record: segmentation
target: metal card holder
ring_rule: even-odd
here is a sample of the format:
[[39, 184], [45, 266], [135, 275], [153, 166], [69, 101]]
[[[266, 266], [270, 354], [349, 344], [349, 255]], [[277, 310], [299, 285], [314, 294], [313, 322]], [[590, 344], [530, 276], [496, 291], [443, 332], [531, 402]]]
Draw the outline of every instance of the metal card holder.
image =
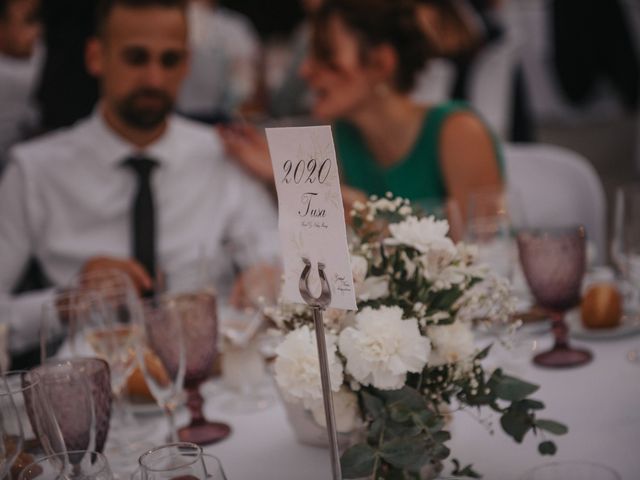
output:
[[312, 307], [318, 350], [325, 415], [330, 445], [330, 453], [334, 480], [341, 480], [342, 478], [334, 409], [332, 397], [330, 377], [323, 319], [323, 312], [329, 305], [331, 301], [331, 290], [324, 271], [325, 265], [318, 261], [318, 272], [321, 284], [321, 292], [318, 298], [312, 296], [309, 288], [308, 281], [311, 270], [311, 263], [308, 259], [303, 257], [302, 259], [305, 265], [299, 281], [299, 291], [305, 303]]

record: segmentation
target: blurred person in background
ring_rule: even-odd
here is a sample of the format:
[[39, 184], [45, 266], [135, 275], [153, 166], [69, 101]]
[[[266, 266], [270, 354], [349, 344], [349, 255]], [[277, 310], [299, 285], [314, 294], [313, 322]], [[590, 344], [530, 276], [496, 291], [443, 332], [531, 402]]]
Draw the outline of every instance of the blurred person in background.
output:
[[[202, 253], [216, 261], [217, 280], [223, 291], [232, 285], [236, 269], [249, 272], [254, 264], [277, 261], [278, 253], [275, 212], [266, 191], [224, 156], [222, 143], [210, 128], [171, 114], [182, 82], [187, 70], [189, 53], [185, 2], [178, 0], [104, 0], [100, 3], [98, 34], [87, 46], [87, 69], [100, 80], [100, 100], [92, 115], [70, 128], [62, 129], [15, 147], [0, 187], [0, 308], [4, 313], [0, 321], [9, 325], [10, 352], [24, 357], [37, 345], [42, 305], [53, 298], [56, 288], [64, 288], [79, 275], [115, 269], [126, 273], [141, 294], [152, 291], [159, 276], [170, 279], [202, 261]], [[37, 259], [54, 288], [17, 295], [10, 294], [31, 256]], [[227, 244], [234, 248], [231, 256]]]
[[178, 110], [188, 116], [209, 123], [228, 120], [233, 113], [255, 97], [261, 76], [260, 67], [261, 47], [258, 36], [249, 19], [239, 13], [218, 5], [215, 0], [190, 0], [188, 10], [189, 35], [191, 49], [190, 70], [182, 86], [177, 103]]
[[[534, 141], [535, 132], [528, 94], [519, 57], [509, 62], [504, 59], [517, 53], [517, 44], [511, 40], [502, 20], [503, 0], [418, 0], [418, 17], [425, 33], [434, 47], [434, 55], [438, 60], [427, 66], [441, 69], [434, 74], [428, 67], [420, 73], [414, 94], [417, 98], [426, 97], [467, 101], [473, 105], [474, 73], [478, 70], [480, 62], [487, 61], [493, 62], [493, 76], [507, 75], [505, 98], [506, 131], [502, 133], [505, 139], [516, 142]], [[492, 48], [494, 53], [487, 59], [482, 55]], [[445, 82], [440, 86], [430, 84], [439, 78]], [[506, 73], [498, 70], [505, 67], [510, 68]], [[492, 108], [501, 108], [497, 104]], [[502, 56], [496, 60], [496, 55]]]
[[312, 101], [310, 92], [307, 84], [300, 74], [300, 67], [308, 54], [311, 34], [311, 26], [309, 20], [321, 6], [323, 0], [301, 0], [301, 4], [307, 18], [299, 25], [293, 35], [290, 48], [291, 54], [291, 59], [280, 84], [271, 94], [269, 106], [270, 113], [276, 117], [281, 117], [303, 115], [309, 115]]
[[12, 145], [33, 133], [37, 123], [37, 116], [33, 99], [35, 84], [39, 75], [43, 56], [43, 50], [39, 42], [41, 33], [40, 10], [40, 0], [0, 0], [0, 175], [3, 171], [8, 150]]
[[98, 82], [87, 70], [85, 63], [85, 52], [86, 42], [95, 34], [95, 19], [98, 0], [42, 0], [42, 17], [44, 28], [44, 44], [46, 48], [46, 57], [37, 92], [37, 97], [41, 119], [40, 130], [47, 131], [70, 125], [91, 113], [98, 98]]
[[[317, 121], [332, 123], [341, 172], [345, 209], [349, 211], [353, 202], [372, 194], [383, 195], [388, 191], [421, 204], [427, 210], [437, 210], [452, 198], [463, 210], [469, 192], [483, 188], [498, 188], [502, 185], [500, 149], [491, 131], [471, 109], [458, 101], [424, 106], [416, 103], [409, 97], [417, 75], [431, 54], [431, 47], [417, 20], [415, 1], [407, 0], [326, 0], [313, 19], [311, 50], [300, 71], [314, 94], [312, 113]], [[249, 171], [267, 183], [273, 183], [273, 174], [264, 137], [254, 129], [243, 125], [222, 129], [227, 149]]]

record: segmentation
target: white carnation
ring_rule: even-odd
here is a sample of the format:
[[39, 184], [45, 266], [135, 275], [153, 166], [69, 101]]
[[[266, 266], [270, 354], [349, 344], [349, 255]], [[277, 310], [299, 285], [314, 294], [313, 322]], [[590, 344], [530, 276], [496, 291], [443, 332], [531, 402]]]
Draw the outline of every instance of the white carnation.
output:
[[[303, 400], [305, 402], [322, 399], [322, 392], [319, 362], [315, 334], [305, 325], [288, 333], [282, 342], [275, 350], [277, 357], [275, 361], [275, 377], [278, 384], [285, 397]], [[336, 354], [335, 336], [326, 335], [329, 367], [332, 391], [338, 391], [343, 382], [343, 367]]]
[[431, 353], [430, 364], [435, 366], [467, 360], [473, 355], [475, 350], [473, 336], [469, 323], [457, 321], [449, 325], [435, 326], [428, 327], [427, 332], [432, 344], [433, 349]]
[[351, 255], [351, 266], [354, 283], [356, 287], [360, 284], [365, 280], [368, 268], [368, 264], [367, 260], [363, 257], [359, 255]]
[[363, 301], [372, 300], [387, 296], [389, 293], [389, 282], [387, 276], [370, 276], [365, 279], [363, 283], [356, 288], [356, 294], [358, 298]]
[[[343, 387], [337, 392], [333, 394], [333, 401], [337, 432], [347, 433], [352, 431], [359, 425], [358, 413], [359, 409], [358, 404], [358, 399], [356, 394]], [[321, 427], [326, 427], [326, 418], [324, 410], [324, 405], [323, 401], [315, 401], [310, 407], [311, 412], [314, 419]]]
[[392, 236], [386, 242], [392, 245], [404, 244], [412, 247], [423, 253], [439, 252], [446, 253], [448, 257], [452, 257], [457, 253], [456, 248], [453, 242], [447, 235], [449, 228], [447, 220], [436, 220], [434, 216], [417, 219], [419, 218], [412, 216], [401, 222], [389, 225], [389, 230]]
[[347, 358], [346, 371], [362, 384], [370, 384], [379, 389], [398, 389], [404, 385], [407, 372], [420, 372], [429, 359], [430, 347], [429, 340], [421, 335], [416, 318], [402, 319], [403, 310], [399, 307], [383, 307], [378, 310], [366, 308], [356, 315], [356, 328], [349, 327], [342, 331], [339, 338], [340, 351]]

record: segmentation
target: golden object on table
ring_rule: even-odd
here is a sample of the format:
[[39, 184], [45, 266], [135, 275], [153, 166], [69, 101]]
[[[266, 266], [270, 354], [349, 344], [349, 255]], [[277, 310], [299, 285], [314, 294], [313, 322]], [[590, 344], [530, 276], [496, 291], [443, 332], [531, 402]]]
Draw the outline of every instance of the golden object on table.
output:
[[622, 315], [622, 299], [620, 293], [614, 285], [609, 283], [599, 283], [593, 285], [588, 289], [583, 297], [580, 310], [582, 322], [585, 327], [595, 329], [612, 328], [619, 325]]

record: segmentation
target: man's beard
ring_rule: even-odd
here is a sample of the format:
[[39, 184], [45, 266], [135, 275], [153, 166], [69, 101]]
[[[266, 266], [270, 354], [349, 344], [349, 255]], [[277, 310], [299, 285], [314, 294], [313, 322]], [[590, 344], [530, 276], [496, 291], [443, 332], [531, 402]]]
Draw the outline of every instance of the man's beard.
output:
[[[130, 126], [142, 130], [150, 130], [155, 128], [162, 124], [168, 115], [173, 109], [173, 99], [164, 92], [155, 89], [145, 88], [134, 91], [117, 104], [118, 113], [122, 120]], [[138, 100], [142, 97], [152, 97], [161, 101], [158, 107], [142, 107], [138, 105]]]

